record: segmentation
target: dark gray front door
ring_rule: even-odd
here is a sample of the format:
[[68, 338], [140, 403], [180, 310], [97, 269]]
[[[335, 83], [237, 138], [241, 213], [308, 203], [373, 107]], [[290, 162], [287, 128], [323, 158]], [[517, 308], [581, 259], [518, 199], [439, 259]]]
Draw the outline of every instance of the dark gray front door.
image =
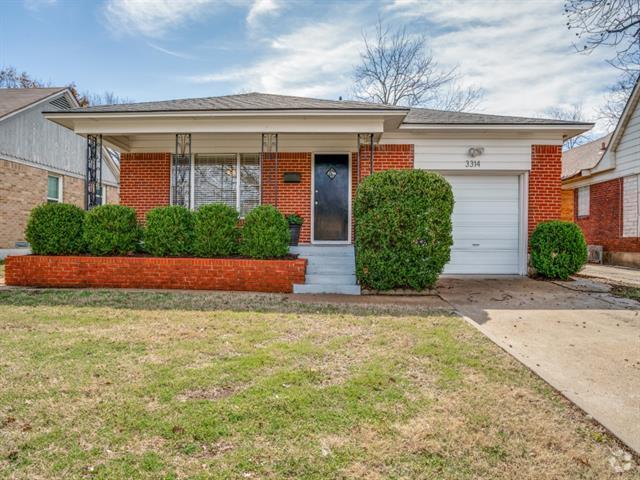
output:
[[345, 154], [316, 154], [314, 170], [314, 241], [349, 241], [349, 156]]

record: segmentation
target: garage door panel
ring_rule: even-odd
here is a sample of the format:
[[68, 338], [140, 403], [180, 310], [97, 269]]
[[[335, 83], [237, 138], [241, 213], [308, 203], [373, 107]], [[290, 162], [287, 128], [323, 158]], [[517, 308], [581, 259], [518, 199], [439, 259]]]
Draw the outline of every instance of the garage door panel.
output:
[[503, 176], [497, 175], [452, 175], [446, 177], [452, 186], [455, 202], [452, 218], [454, 244], [452, 248], [451, 260], [445, 267], [444, 273], [457, 274], [519, 274], [520, 219], [519, 184], [518, 177], [514, 175]]

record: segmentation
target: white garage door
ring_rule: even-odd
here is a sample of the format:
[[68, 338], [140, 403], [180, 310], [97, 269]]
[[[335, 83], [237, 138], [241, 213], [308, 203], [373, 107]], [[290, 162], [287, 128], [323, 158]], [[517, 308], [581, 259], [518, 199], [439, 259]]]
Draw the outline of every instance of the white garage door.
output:
[[519, 176], [479, 175], [445, 175], [452, 186], [455, 200], [453, 215], [453, 244], [450, 262], [445, 266], [444, 273], [451, 274], [516, 274], [520, 273], [519, 262]]

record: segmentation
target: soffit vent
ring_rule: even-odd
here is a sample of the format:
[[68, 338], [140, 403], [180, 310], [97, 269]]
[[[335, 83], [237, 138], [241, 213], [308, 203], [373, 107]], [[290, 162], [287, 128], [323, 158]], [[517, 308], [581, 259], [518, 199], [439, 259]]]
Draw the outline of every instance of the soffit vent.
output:
[[55, 99], [50, 102], [50, 105], [58, 109], [64, 110], [68, 110], [72, 108], [71, 104], [69, 102], [66, 97], [66, 96], [63, 95]]

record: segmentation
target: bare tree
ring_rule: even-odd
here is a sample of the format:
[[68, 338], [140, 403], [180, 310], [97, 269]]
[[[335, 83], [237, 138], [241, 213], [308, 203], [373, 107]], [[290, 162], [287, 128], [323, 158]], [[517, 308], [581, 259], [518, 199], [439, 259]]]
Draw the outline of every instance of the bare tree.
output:
[[[18, 72], [16, 68], [11, 66], [0, 68], [0, 88], [42, 88], [51, 87], [51, 82], [45, 82], [34, 78], [26, 72]], [[97, 94], [86, 92], [80, 94], [74, 82], [66, 85], [77, 100], [80, 106], [111, 104], [132, 103], [130, 99], [117, 96], [112, 92], [106, 91], [101, 94]]]
[[104, 91], [102, 94], [86, 92], [82, 95], [87, 98], [90, 105], [107, 105], [120, 104], [131, 103], [134, 101], [126, 97], [121, 97], [117, 95], [111, 91]]
[[596, 49], [601, 47], [614, 49], [615, 54], [607, 61], [613, 66], [621, 71], [621, 77], [610, 89], [604, 106], [600, 112], [610, 125], [615, 125], [634, 86], [640, 75], [640, 0], [566, 0], [565, 5], [565, 14], [567, 18], [567, 27], [575, 32], [576, 38], [574, 45], [578, 51], [589, 54]]
[[633, 88], [638, 79], [638, 75], [631, 72], [624, 72], [615, 84], [609, 87], [606, 96], [606, 101], [599, 109], [600, 118], [604, 120], [609, 129], [614, 129], [622, 113]]
[[354, 97], [365, 101], [395, 105], [418, 106], [457, 110], [470, 109], [476, 106], [483, 94], [479, 89], [471, 87], [464, 88], [459, 85], [460, 77], [457, 67], [441, 70], [428, 47], [426, 37], [409, 35], [405, 28], [391, 32], [388, 26], [383, 25], [382, 21], [378, 20], [374, 39], [370, 40], [364, 33], [364, 50], [361, 54], [361, 63], [354, 70]]
[[0, 68], [0, 88], [42, 88], [50, 86], [44, 82], [33, 78], [26, 72], [17, 72], [16, 68], [11, 66]]
[[[546, 109], [543, 113], [544, 117], [561, 120], [565, 120], [579, 122], [586, 122], [585, 118], [583, 114], [583, 106], [581, 103], [578, 103], [567, 106], [569, 107], [554, 107]], [[567, 150], [588, 142], [591, 140], [592, 135], [588, 132], [574, 137], [573, 137], [565, 141], [562, 149]]]

